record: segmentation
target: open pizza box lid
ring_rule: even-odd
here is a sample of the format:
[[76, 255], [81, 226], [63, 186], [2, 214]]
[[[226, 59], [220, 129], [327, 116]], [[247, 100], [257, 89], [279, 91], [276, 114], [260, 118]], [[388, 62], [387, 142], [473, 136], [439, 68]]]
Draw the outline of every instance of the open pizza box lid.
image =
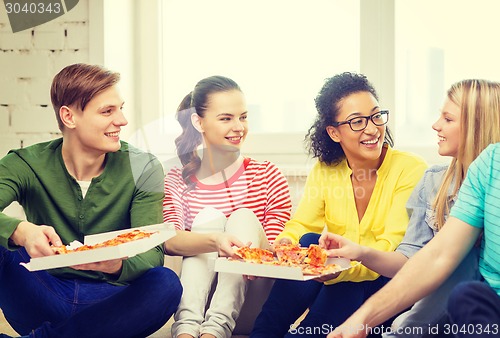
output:
[[[215, 271], [245, 275], [283, 279], [304, 281], [311, 280], [322, 276], [324, 275], [304, 275], [300, 267], [293, 267], [272, 265], [247, 262], [225, 258], [217, 258], [215, 262]], [[345, 258], [328, 258], [325, 264], [337, 264], [339, 267], [338, 272], [344, 271], [360, 264], [360, 262], [351, 261]]]
[[89, 245], [93, 245], [113, 238], [120, 234], [129, 232], [133, 230], [141, 230], [149, 232], [156, 232], [149, 237], [136, 240], [114, 246], [93, 249], [37, 258], [32, 258], [29, 263], [20, 263], [30, 271], [34, 271], [71, 266], [79, 264], [84, 264], [128, 257], [132, 257], [138, 254], [145, 252], [162, 243], [176, 234], [173, 225], [168, 223], [144, 226], [92, 235], [85, 236], [83, 244]]

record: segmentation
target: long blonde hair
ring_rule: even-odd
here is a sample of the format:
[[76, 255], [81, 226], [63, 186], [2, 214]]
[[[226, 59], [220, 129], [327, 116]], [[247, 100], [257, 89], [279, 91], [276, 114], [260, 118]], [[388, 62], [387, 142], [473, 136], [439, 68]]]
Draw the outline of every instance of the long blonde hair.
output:
[[445, 216], [449, 214], [450, 208], [449, 188], [454, 184], [451, 196], [455, 196], [464, 180], [469, 166], [480, 153], [491, 143], [500, 142], [500, 83], [485, 80], [469, 79], [454, 83], [447, 92], [447, 97], [461, 109], [460, 136], [458, 155], [451, 162], [434, 202], [433, 207], [435, 212], [438, 230], [445, 224]]

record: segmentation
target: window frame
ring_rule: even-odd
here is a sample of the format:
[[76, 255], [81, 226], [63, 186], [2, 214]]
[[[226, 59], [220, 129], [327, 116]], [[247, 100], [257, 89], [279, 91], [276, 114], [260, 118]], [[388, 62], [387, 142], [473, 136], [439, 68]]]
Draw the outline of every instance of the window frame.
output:
[[[162, 109], [162, 80], [158, 69], [161, 69], [161, 0], [137, 1], [107, 0], [89, 0], [90, 42], [90, 61], [115, 69], [114, 65], [123, 63], [122, 57], [129, 52], [125, 67], [128, 72], [122, 79], [128, 86], [127, 99], [130, 95], [131, 106], [127, 104], [127, 110], [133, 112], [124, 139], [130, 138], [130, 142], [135, 142], [138, 134], [145, 134], [144, 126], [163, 119], [164, 113]], [[411, 151], [424, 157], [430, 164], [443, 163], [443, 159], [437, 154], [435, 147], [414, 145], [403, 147], [398, 145], [397, 140], [399, 131], [395, 127], [398, 115], [395, 109], [395, 0], [360, 0], [360, 72], [366, 75], [377, 89], [384, 108], [392, 112], [388, 125], [395, 137], [397, 149]], [[243, 149], [245, 155], [260, 160], [269, 160], [292, 172], [303, 172], [304, 168], [309, 168], [314, 162], [305, 151], [303, 140], [306, 133], [253, 133], [248, 138]], [[123, 25], [125, 20], [118, 15], [110, 15], [118, 5], [133, 14], [127, 29], [132, 32], [133, 42], [126, 50], [113, 53], [111, 45], [105, 42], [120, 38], [109, 34], [111, 25]], [[170, 150], [159, 153], [154, 151], [161, 159], [176, 155]], [[145, 150], [152, 150], [149, 144], [145, 139]], [[149, 62], [135, 62], [138, 60], [146, 60]]]

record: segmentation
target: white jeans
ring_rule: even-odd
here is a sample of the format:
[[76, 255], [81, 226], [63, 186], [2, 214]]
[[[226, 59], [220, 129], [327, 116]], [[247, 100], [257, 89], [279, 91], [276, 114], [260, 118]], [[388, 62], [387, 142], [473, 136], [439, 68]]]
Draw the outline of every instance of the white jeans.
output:
[[[219, 273], [215, 290], [210, 304], [207, 309], [207, 300], [215, 276], [214, 263], [218, 253], [213, 252], [190, 257], [184, 257], [182, 264], [181, 281], [183, 288], [183, 295], [178, 309], [174, 317], [175, 321], [172, 327], [172, 334], [174, 338], [183, 333], [197, 337], [202, 334], [208, 333], [220, 338], [230, 338], [244, 301], [248, 281], [239, 274]], [[213, 208], [205, 208], [194, 219], [191, 231], [202, 233], [224, 232], [233, 234], [244, 243], [251, 241], [253, 247], [269, 248], [269, 245], [261, 224], [255, 215], [251, 210], [243, 208], [235, 211], [228, 218], [221, 212]]]

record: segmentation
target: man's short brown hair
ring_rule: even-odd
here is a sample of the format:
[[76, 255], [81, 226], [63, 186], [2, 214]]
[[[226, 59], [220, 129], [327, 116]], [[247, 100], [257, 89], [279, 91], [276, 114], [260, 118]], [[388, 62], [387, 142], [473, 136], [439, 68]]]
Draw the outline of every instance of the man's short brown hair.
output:
[[68, 66], [64, 68], [54, 77], [51, 88], [51, 99], [60, 131], [62, 131], [64, 126], [59, 115], [59, 111], [62, 106], [76, 105], [78, 109], [84, 110], [87, 104], [99, 93], [118, 83], [120, 79], [120, 73], [112, 72], [99, 65], [91, 65], [79, 63]]

